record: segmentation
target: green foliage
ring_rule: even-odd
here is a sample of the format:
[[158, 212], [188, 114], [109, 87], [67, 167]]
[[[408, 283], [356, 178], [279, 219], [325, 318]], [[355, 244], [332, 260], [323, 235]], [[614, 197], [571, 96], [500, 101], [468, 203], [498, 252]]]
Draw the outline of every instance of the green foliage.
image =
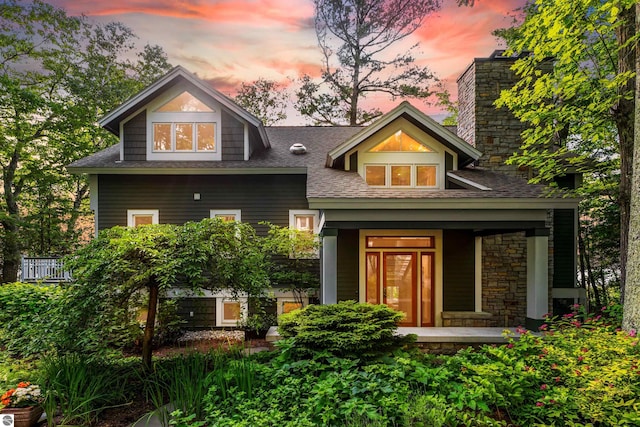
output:
[[52, 409], [57, 408], [62, 417], [59, 425], [91, 425], [99, 416], [100, 412], [107, 408], [125, 404], [130, 395], [127, 386], [132, 379], [132, 369], [128, 366], [121, 366], [117, 364], [74, 354], [69, 354], [64, 356], [43, 358], [40, 374], [42, 378], [41, 383], [46, 392], [45, 406], [49, 411], [51, 423], [53, 415]]
[[269, 275], [272, 286], [289, 290], [293, 293], [297, 300], [301, 302], [303, 298], [319, 287], [318, 268], [318, 258], [320, 243], [319, 236], [305, 231], [276, 226], [269, 223], [260, 223], [268, 227], [267, 235], [263, 242], [263, 250], [271, 255], [273, 261], [270, 265]]
[[313, 120], [315, 124], [340, 124], [361, 125], [369, 122], [381, 114], [379, 109], [364, 109], [360, 103], [369, 93], [384, 93], [394, 97], [426, 98], [431, 95], [428, 84], [436, 79], [428, 68], [416, 66], [413, 54], [415, 45], [399, 54], [389, 55], [389, 51], [398, 42], [406, 38], [422, 25], [426, 16], [439, 8], [440, 4], [437, 0], [418, 0], [409, 2], [394, 0], [388, 2], [344, 0], [314, 0], [316, 33], [323, 56], [322, 83], [315, 83], [308, 74], [302, 78], [301, 85], [296, 94], [297, 98], [296, 107], [301, 114]]
[[288, 101], [288, 94], [286, 90], [283, 86], [272, 80], [261, 78], [251, 83], [242, 83], [238, 92], [234, 98], [235, 102], [256, 117], [260, 119], [265, 126], [271, 126], [287, 118], [286, 110]]
[[52, 314], [60, 300], [63, 291], [59, 287], [17, 282], [0, 286], [0, 343], [9, 354], [25, 357], [40, 354], [55, 347], [55, 335], [52, 330], [55, 326], [55, 318]]
[[289, 348], [293, 353], [303, 356], [312, 355], [316, 352], [325, 352], [340, 357], [367, 358], [382, 356], [404, 346], [413, 340], [415, 336], [402, 337], [396, 335], [397, 323], [402, 319], [403, 315], [383, 305], [377, 305], [358, 303], [351, 301], [344, 301], [336, 304], [322, 305], [312, 305], [280, 316], [278, 329], [280, 334], [283, 338], [293, 338], [293, 344]]
[[[503, 90], [496, 103], [497, 107], [506, 107], [519, 119], [530, 126], [522, 134], [522, 147], [508, 162], [533, 169], [535, 182], [549, 182], [574, 170], [584, 173], [584, 184], [578, 194], [584, 197], [579, 217], [588, 219], [583, 235], [586, 243], [581, 251], [583, 280], [590, 279], [592, 291], [597, 295], [595, 277], [605, 284], [624, 283], [627, 238], [630, 213], [630, 190], [634, 108], [633, 104], [635, 52], [638, 34], [635, 28], [634, 12], [636, 0], [537, 0], [529, 2], [524, 9], [524, 22], [519, 26], [500, 33], [507, 41], [509, 48], [507, 54], [522, 54], [512, 67], [520, 79], [512, 89]], [[614, 220], [620, 217], [620, 227], [615, 227]], [[619, 265], [622, 275], [616, 273]]]
[[65, 294], [65, 326], [75, 338], [67, 341], [86, 344], [95, 343], [98, 348], [104, 348], [104, 344], [122, 347], [136, 338], [140, 338], [140, 329], [136, 320], [141, 299], [146, 297], [148, 314], [143, 341], [143, 360], [149, 365], [155, 324], [155, 304], [153, 295], [165, 296], [168, 290], [195, 291], [202, 289], [226, 289], [236, 295], [242, 293], [252, 296], [261, 296], [268, 285], [268, 259], [253, 228], [248, 224], [214, 218], [180, 225], [160, 224], [137, 227], [115, 227], [103, 231], [87, 245], [77, 251], [73, 257], [67, 257], [65, 263], [74, 273], [74, 283], [68, 285]]
[[[161, 360], [154, 363], [153, 370], [140, 378], [148, 400], [153, 403], [156, 409], [153, 414], [164, 420], [170, 420], [175, 424], [181, 419], [180, 413], [190, 414], [193, 419], [203, 420], [204, 416], [204, 410], [205, 398], [216, 377], [210, 373], [216, 372], [233, 360], [235, 354], [232, 352], [228, 354], [218, 351], [205, 354], [196, 352], [166, 360]], [[169, 402], [176, 413], [169, 414], [168, 404]]]
[[163, 50], [155, 45], [137, 49], [133, 32], [121, 23], [94, 24], [83, 17], [70, 17], [63, 10], [39, 0], [31, 1], [6, 0], [0, 11], [0, 55], [2, 62], [0, 74], [0, 163], [4, 188], [0, 202], [0, 225], [3, 242], [2, 248], [3, 282], [15, 281], [21, 251], [45, 255], [70, 253], [76, 246], [83, 231], [78, 218], [90, 216], [87, 198], [89, 185], [86, 177], [71, 176], [63, 166], [117, 142], [114, 136], [95, 125], [96, 120], [171, 68]]

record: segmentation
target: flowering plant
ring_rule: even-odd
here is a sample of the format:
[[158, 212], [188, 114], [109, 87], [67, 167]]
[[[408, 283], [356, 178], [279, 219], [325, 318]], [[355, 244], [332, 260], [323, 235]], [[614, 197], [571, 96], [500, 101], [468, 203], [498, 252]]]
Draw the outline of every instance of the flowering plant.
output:
[[0, 403], [6, 407], [25, 407], [38, 405], [42, 402], [43, 398], [41, 390], [38, 385], [34, 385], [28, 382], [20, 382], [17, 387], [9, 390], [0, 397]]

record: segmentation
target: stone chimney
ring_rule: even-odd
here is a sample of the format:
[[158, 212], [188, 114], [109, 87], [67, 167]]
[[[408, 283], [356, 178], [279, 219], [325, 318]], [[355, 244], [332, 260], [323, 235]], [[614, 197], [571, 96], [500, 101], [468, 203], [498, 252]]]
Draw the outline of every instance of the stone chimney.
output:
[[498, 109], [494, 104], [495, 100], [499, 97], [501, 90], [511, 88], [518, 79], [511, 67], [519, 56], [504, 56], [504, 50], [496, 50], [487, 58], [475, 58], [473, 62], [458, 79], [458, 96], [459, 110], [457, 130], [458, 135], [483, 153], [477, 165], [484, 168], [529, 179], [528, 170], [521, 170], [515, 165], [506, 165], [505, 161], [521, 146], [521, 134], [527, 126], [516, 118], [505, 108]]

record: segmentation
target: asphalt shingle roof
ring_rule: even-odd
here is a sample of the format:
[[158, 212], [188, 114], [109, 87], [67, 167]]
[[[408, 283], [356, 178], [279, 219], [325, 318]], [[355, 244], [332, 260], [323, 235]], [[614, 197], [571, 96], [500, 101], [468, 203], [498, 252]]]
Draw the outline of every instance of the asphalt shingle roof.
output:
[[[127, 170], [166, 169], [169, 175], [172, 169], [199, 169], [203, 171], [221, 169], [284, 168], [307, 168], [307, 198], [366, 199], [449, 199], [472, 198], [537, 198], [545, 195], [545, 186], [527, 184], [525, 180], [510, 176], [477, 168], [468, 168], [452, 172], [457, 176], [491, 189], [487, 191], [475, 188], [438, 190], [428, 189], [406, 189], [369, 187], [362, 177], [356, 173], [325, 167], [328, 152], [361, 130], [361, 127], [313, 127], [283, 126], [265, 128], [271, 144], [270, 149], [254, 153], [250, 161], [119, 161], [120, 143], [73, 163], [68, 168], [86, 170], [99, 169], [121, 173]], [[295, 155], [288, 150], [293, 143], [302, 143], [307, 149], [306, 154]]]

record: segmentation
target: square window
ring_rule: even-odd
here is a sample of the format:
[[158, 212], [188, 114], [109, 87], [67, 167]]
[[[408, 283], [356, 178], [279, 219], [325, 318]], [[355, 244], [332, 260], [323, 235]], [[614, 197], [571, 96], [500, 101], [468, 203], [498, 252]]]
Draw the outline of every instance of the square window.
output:
[[391, 165], [391, 186], [411, 186], [411, 165]]
[[169, 123], [154, 123], [153, 128], [153, 151], [172, 151], [171, 142], [171, 132], [172, 125]]
[[216, 326], [220, 327], [225, 326], [237, 326], [240, 321], [248, 315], [248, 307], [246, 298], [242, 297], [238, 298], [231, 298], [227, 296], [218, 296], [216, 299]]
[[418, 165], [420, 166], [416, 166], [416, 186], [436, 187], [436, 166], [422, 166]]
[[159, 210], [127, 210], [127, 226], [132, 227], [143, 226], [141, 225], [158, 224], [159, 222]]
[[386, 185], [386, 166], [382, 165], [367, 165], [365, 168], [366, 184], [374, 186], [382, 186]]
[[223, 304], [223, 322], [236, 322], [240, 320], [241, 316], [241, 309], [240, 302], [229, 301], [225, 301]]
[[175, 127], [176, 139], [176, 151], [189, 151], [193, 150], [193, 124], [189, 123], [176, 123]]
[[215, 151], [215, 127], [213, 123], [198, 123], [197, 126], [197, 151]]

